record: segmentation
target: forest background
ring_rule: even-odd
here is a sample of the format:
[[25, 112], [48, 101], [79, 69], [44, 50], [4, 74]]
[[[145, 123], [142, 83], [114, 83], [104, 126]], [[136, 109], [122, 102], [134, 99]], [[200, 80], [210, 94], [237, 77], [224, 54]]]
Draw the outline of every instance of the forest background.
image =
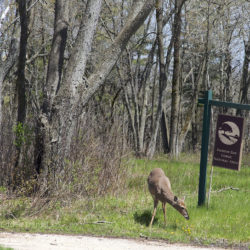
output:
[[[70, 185], [70, 192], [86, 195], [92, 189], [93, 193], [101, 194], [118, 187], [114, 184], [124, 173], [123, 165], [125, 159], [131, 156], [152, 158], [155, 154], [168, 154], [172, 157], [178, 157], [182, 152], [195, 153], [200, 152], [203, 107], [198, 105], [198, 99], [210, 88], [213, 92], [213, 98], [222, 101], [249, 104], [250, 97], [249, 86], [250, 29], [249, 16], [249, 0], [222, 0], [218, 1], [206, 0], [74, 0], [70, 1], [56, 0], [1, 0], [0, 10], [0, 186], [6, 187], [11, 191], [22, 191], [28, 195], [38, 191], [44, 194], [50, 194], [66, 185]], [[250, 146], [250, 112], [230, 109], [213, 107], [212, 111], [210, 153], [213, 145], [215, 125], [218, 113], [241, 116], [245, 118], [244, 154], [249, 154]]]

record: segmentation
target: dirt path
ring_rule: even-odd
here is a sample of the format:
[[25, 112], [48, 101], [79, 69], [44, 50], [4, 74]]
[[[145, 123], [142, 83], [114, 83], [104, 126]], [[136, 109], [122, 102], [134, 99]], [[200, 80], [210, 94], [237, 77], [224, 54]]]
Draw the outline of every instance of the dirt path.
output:
[[11, 247], [17, 250], [76, 250], [80, 249], [89, 250], [164, 250], [200, 250], [198, 249], [205, 250], [223, 250], [219, 248], [207, 248], [182, 245], [175, 244], [171, 245], [164, 242], [151, 241], [145, 240], [137, 240], [106, 238], [99, 237], [79, 236], [62, 235], [42, 234], [15, 233], [0, 233], [0, 246]]

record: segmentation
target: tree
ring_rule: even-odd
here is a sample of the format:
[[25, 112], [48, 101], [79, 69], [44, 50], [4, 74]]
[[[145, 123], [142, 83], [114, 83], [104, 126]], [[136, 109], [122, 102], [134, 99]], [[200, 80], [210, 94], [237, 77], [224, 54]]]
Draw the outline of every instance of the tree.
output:
[[[26, 107], [27, 103], [26, 98], [26, 84], [25, 71], [27, 51], [28, 29], [28, 19], [26, 1], [19, 0], [18, 3], [18, 9], [20, 16], [21, 31], [20, 38], [20, 43], [17, 72], [16, 90], [17, 100], [17, 121], [16, 126], [19, 126], [23, 128], [25, 122], [26, 116]], [[12, 183], [13, 187], [15, 187], [19, 185], [18, 174], [17, 168], [19, 163], [21, 151], [21, 144], [16, 145], [16, 156], [15, 163], [12, 174]]]
[[[89, 0], [84, 11], [76, 41], [71, 53], [63, 79], [61, 78], [62, 70], [62, 60], [64, 52], [64, 45], [66, 41], [67, 23], [67, 8], [64, 8], [62, 1], [57, 0], [56, 3], [55, 31], [52, 46], [46, 82], [47, 90], [47, 95], [39, 118], [38, 125], [40, 128], [37, 137], [36, 153], [40, 152], [36, 157], [35, 165], [38, 172], [45, 169], [45, 175], [52, 170], [59, 171], [63, 168], [63, 161], [69, 152], [75, 128], [76, 117], [80, 115], [83, 108], [104, 82], [110, 72], [123, 51], [130, 38], [143, 23], [153, 8], [153, 1], [134, 1], [131, 8], [131, 12], [127, 19], [127, 22], [107, 51], [104, 57], [100, 59], [95, 71], [87, 78], [84, 76], [86, 64], [90, 50], [100, 13], [102, 1]], [[56, 68], [56, 78], [54, 76]], [[86, 13], [92, 13], [88, 16]]]
[[[249, 68], [250, 48], [250, 33], [247, 41], [244, 41], [245, 54], [243, 64], [242, 71], [241, 84], [239, 96], [239, 103], [247, 104], [249, 102], [247, 94], [249, 90], [250, 82], [249, 72], [248, 68]], [[241, 112], [241, 110], [237, 110], [237, 111], [238, 116]]]
[[178, 136], [177, 131], [179, 110], [180, 100], [180, 58], [181, 38], [180, 40], [181, 32], [181, 10], [183, 5], [185, 1], [183, 0], [175, 0], [175, 13], [173, 29], [173, 33], [174, 41], [173, 39], [174, 53], [174, 66], [173, 70], [172, 87], [172, 96], [171, 111], [170, 132], [170, 151], [173, 156], [177, 155], [178, 154], [177, 149], [177, 140]]
[[[162, 117], [163, 107], [163, 99], [167, 85], [166, 66], [165, 68], [164, 58], [164, 54], [163, 33], [163, 1], [159, 0], [157, 1], [156, 2], [156, 9], [157, 31], [157, 40], [158, 50], [159, 72], [159, 86], [158, 91], [159, 89], [158, 100], [158, 105], [157, 110], [156, 117], [152, 132], [151, 139], [148, 146], [147, 151], [147, 157], [152, 158], [155, 152], [156, 143], [156, 139], [158, 134], [160, 123]], [[168, 57], [170, 57], [171, 52], [172, 48], [172, 42], [170, 42], [168, 53]], [[167, 67], [168, 69], [168, 64]]]

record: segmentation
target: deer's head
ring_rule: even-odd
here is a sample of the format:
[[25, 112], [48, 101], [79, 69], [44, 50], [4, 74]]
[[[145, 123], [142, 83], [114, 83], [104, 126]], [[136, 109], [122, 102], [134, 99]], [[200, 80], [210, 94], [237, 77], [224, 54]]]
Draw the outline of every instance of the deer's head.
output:
[[176, 210], [181, 214], [183, 215], [185, 219], [189, 220], [189, 217], [187, 209], [184, 202], [185, 198], [181, 199], [178, 199], [175, 195], [174, 198], [174, 203], [173, 205]]

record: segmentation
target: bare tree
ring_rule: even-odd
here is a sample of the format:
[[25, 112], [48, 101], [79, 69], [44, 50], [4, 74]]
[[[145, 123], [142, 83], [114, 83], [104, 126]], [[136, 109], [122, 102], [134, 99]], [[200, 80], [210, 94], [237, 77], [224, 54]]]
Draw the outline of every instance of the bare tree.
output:
[[[159, 65], [159, 86], [158, 105], [156, 117], [154, 127], [153, 125], [153, 130], [149, 144], [147, 150], [147, 157], [152, 158], [155, 152], [156, 140], [158, 134], [163, 107], [163, 99], [166, 88], [167, 83], [167, 79], [165, 67], [164, 56], [163, 34], [163, 1], [159, 0], [157, 0], [156, 3], [156, 9], [157, 31], [157, 37]], [[170, 45], [171, 47], [171, 42]]]
[[[26, 97], [26, 82], [25, 73], [26, 59], [27, 51], [28, 29], [28, 22], [27, 7], [26, 0], [18, 0], [18, 10], [20, 17], [21, 30], [20, 39], [20, 44], [18, 61], [17, 78], [16, 82], [17, 114], [17, 126], [21, 126], [23, 130], [26, 117], [26, 108], [27, 104]], [[18, 178], [18, 171], [17, 169], [19, 165], [21, 151], [23, 146], [19, 143], [16, 147], [16, 151], [15, 162], [12, 174], [11, 173], [12, 179], [12, 184], [14, 188], [20, 184]]]
[[170, 151], [173, 156], [177, 155], [178, 154], [177, 149], [177, 140], [178, 136], [177, 131], [178, 121], [179, 111], [178, 113], [180, 102], [180, 54], [181, 38], [180, 40], [181, 32], [181, 13], [182, 7], [185, 1], [186, 0], [175, 0], [175, 15], [173, 29], [173, 35], [174, 39], [173, 43], [174, 49], [174, 65], [172, 83], [172, 96], [171, 111], [170, 132]]
[[[89, 0], [83, 13], [83, 17], [78, 34], [75, 45], [72, 50], [62, 82], [58, 84], [60, 73], [55, 80], [55, 84], [47, 86], [52, 90], [49, 96], [52, 102], [49, 106], [50, 112], [46, 112], [41, 113], [39, 122], [41, 129], [38, 138], [41, 143], [37, 151], [41, 153], [37, 159], [36, 164], [39, 171], [42, 169], [47, 173], [53, 169], [58, 170], [63, 166], [63, 159], [68, 155], [74, 132], [76, 119], [82, 112], [83, 108], [104, 82], [116, 62], [125, 48], [130, 38], [146, 19], [153, 7], [153, 1], [134, 1], [131, 10], [132, 10], [127, 19], [127, 22], [114, 41], [106, 52], [105, 56], [100, 59], [95, 71], [87, 78], [84, 76], [85, 72], [85, 67], [88, 57], [101, 8], [102, 0]], [[56, 11], [58, 17], [62, 17], [63, 19], [55, 22], [55, 31], [61, 23], [67, 24], [66, 17], [67, 8], [58, 8]], [[57, 67], [60, 71], [60, 64], [59, 60], [63, 55], [63, 50], [58, 50], [57, 55], [57, 60], [51, 68]], [[52, 47], [56, 47], [61, 48], [55, 36], [65, 34], [61, 32], [59, 33], [54, 33], [54, 37]], [[48, 80], [53, 75], [53, 71], [48, 70]], [[59, 39], [59, 43], [64, 43], [65, 36]], [[56, 6], [62, 7], [62, 2], [58, 0]], [[91, 15], [84, 14], [91, 12]], [[54, 101], [53, 101], [53, 94], [55, 94]], [[65, 30], [67, 27], [62, 26]]]
[[[247, 104], [249, 102], [248, 97], [249, 88], [250, 84], [249, 69], [248, 71], [249, 66], [250, 54], [250, 35], [249, 33], [248, 40], [244, 42], [245, 53], [242, 70], [241, 85], [239, 97], [239, 103], [243, 103]], [[240, 114], [240, 110], [239, 111], [238, 109], [237, 114]]]

